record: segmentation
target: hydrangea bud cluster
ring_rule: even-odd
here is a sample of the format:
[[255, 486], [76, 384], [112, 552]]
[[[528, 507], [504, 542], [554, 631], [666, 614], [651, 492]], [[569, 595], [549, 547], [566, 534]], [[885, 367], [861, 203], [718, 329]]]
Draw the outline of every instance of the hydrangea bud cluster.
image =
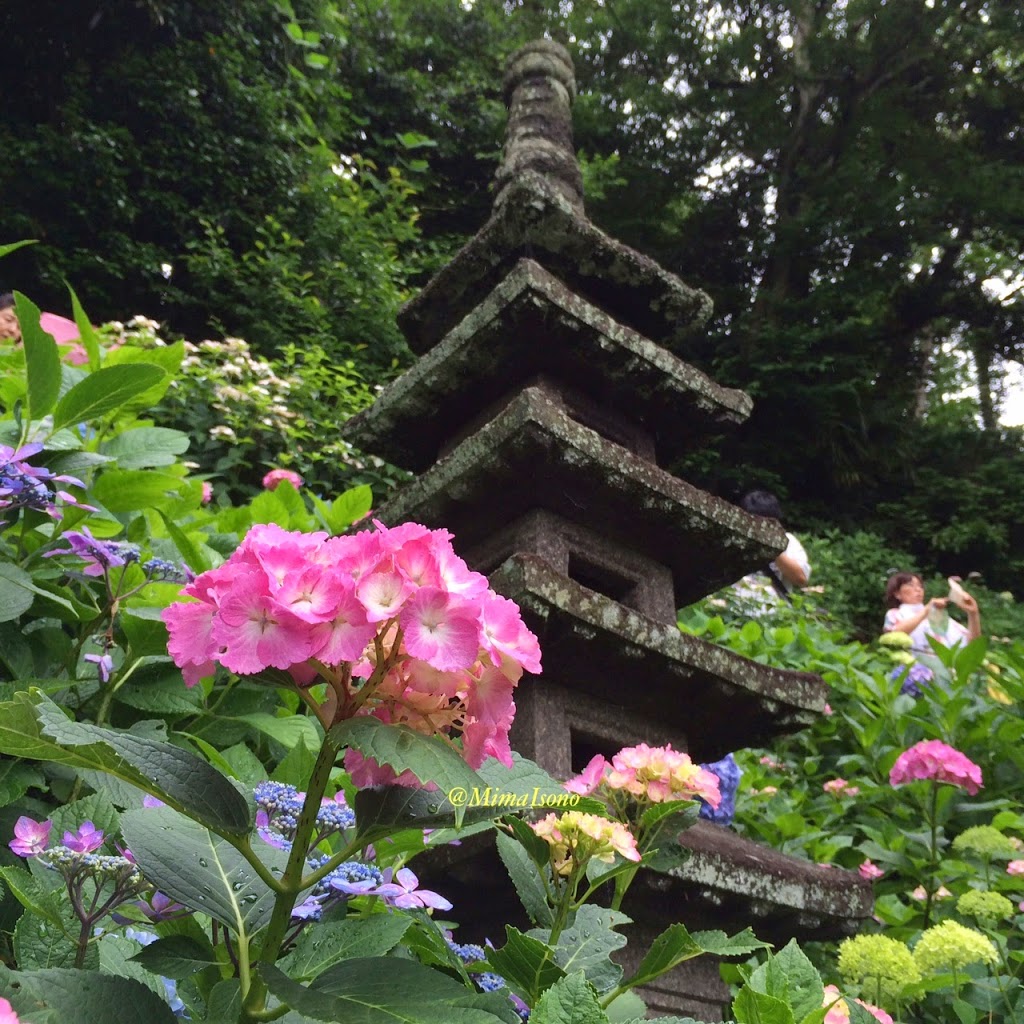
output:
[[[271, 781], [259, 783], [255, 788], [254, 795], [257, 811], [257, 833], [269, 844], [282, 849], [290, 849], [296, 830], [306, 795], [293, 786]], [[355, 823], [355, 813], [347, 806], [343, 794], [339, 792], [333, 799], [325, 798], [317, 814], [313, 843], [314, 846], [336, 833], [352, 827]]]
[[990, 939], [982, 933], [951, 920], [947, 920], [924, 931], [914, 948], [913, 958], [920, 974], [943, 973], [962, 969], [974, 963], [994, 964], [998, 959], [998, 951]]
[[53, 823], [48, 820], [41, 823], [22, 815], [15, 824], [15, 838], [9, 842], [10, 849], [21, 857], [37, 859], [40, 863], [62, 875], [74, 912], [85, 927], [89, 928], [119, 906], [137, 897], [148, 885], [130, 855], [108, 855], [96, 852], [104, 843], [105, 834], [90, 821], [84, 821], [75, 832], [64, 831], [62, 845], [48, 846]]
[[971, 889], [959, 897], [956, 906], [957, 910], [961, 915], [978, 919], [984, 925], [995, 927], [999, 921], [1012, 917], [1014, 913], [1014, 904], [1004, 896], [996, 892]]
[[721, 802], [719, 778], [715, 773], [694, 763], [687, 754], [674, 750], [670, 745], [656, 747], [641, 744], [619, 750], [609, 763], [602, 755], [595, 756], [580, 775], [564, 784], [568, 791], [585, 795], [597, 794], [617, 806], [623, 796], [640, 803], [653, 803], [700, 798], [713, 808], [718, 808]]
[[96, 511], [94, 507], [82, 503], [66, 490], [58, 489], [56, 485], [62, 483], [85, 488], [83, 481], [68, 475], [56, 475], [46, 468], [32, 465], [27, 461], [45, 448], [37, 442], [16, 448], [0, 443], [0, 512], [11, 510], [29, 509], [41, 512], [56, 520], [60, 520], [63, 516], [57, 504], [58, 497], [65, 504], [91, 511]]
[[848, 781], [842, 778], [836, 778], [823, 783], [823, 791], [839, 799], [844, 797], [851, 798], [859, 794], [859, 787], [850, 785]]
[[952, 848], [958, 854], [973, 854], [984, 859], [1012, 859], [1015, 849], [1011, 839], [992, 825], [970, 826], [954, 838]]
[[553, 874], [566, 878], [592, 858], [611, 864], [616, 854], [635, 863], [641, 860], [634, 837], [624, 824], [598, 816], [576, 811], [568, 811], [561, 815], [550, 814], [531, 825], [533, 831], [550, 845], [550, 858]]
[[883, 935], [858, 935], [843, 941], [839, 947], [837, 964], [839, 972], [847, 984], [861, 986], [861, 990], [876, 997], [886, 1005], [895, 1005], [904, 986], [921, 980], [921, 972], [910, 951], [904, 943]]
[[890, 771], [890, 784], [896, 786], [917, 780], [930, 780], [947, 783], [967, 790], [968, 794], [975, 795], [983, 785], [981, 769], [962, 753], [938, 740], [928, 740], [919, 742], [901, 754]]
[[[410, 523], [390, 530], [378, 522], [373, 530], [345, 537], [289, 532], [271, 524], [253, 527], [232, 557], [219, 568], [201, 574], [182, 591], [194, 601], [174, 603], [162, 613], [169, 630], [169, 650], [190, 687], [220, 665], [243, 676], [273, 669], [288, 670], [301, 689], [320, 679], [333, 690], [318, 711], [325, 725], [358, 715], [373, 715], [383, 722], [402, 724], [427, 735], [460, 735], [465, 761], [476, 768], [490, 755], [511, 766], [508, 732], [515, 710], [513, 690], [524, 671], [540, 672], [540, 652], [536, 637], [524, 626], [517, 605], [489, 590], [486, 578], [470, 570], [452, 549], [450, 533]], [[415, 783], [349, 750], [345, 763], [358, 787], [388, 782]]]

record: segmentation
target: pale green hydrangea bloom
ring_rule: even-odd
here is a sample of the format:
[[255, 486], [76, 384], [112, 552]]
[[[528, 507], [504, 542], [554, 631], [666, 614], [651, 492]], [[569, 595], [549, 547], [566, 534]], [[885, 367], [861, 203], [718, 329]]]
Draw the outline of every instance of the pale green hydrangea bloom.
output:
[[968, 828], [954, 839], [952, 845], [957, 854], [972, 853], [985, 858], [999, 858], [1010, 859], [1016, 854], [1010, 838], [991, 825], [980, 825]]
[[926, 974], [958, 970], [975, 963], [994, 963], [998, 958], [998, 952], [992, 941], [980, 932], [953, 921], [948, 920], [926, 930], [919, 939], [913, 953], [914, 959], [920, 971]]
[[969, 890], [960, 897], [957, 902], [957, 911], [964, 916], [972, 916], [982, 921], [992, 923], [1011, 917], [1014, 912], [1014, 907], [1011, 901], [1001, 894], [989, 891]]
[[838, 952], [838, 971], [849, 985], [858, 985], [864, 998], [876, 1001], [887, 1007], [895, 1005], [904, 986], [918, 982], [921, 978], [921, 974], [908, 947], [904, 943], [884, 935], [859, 935], [845, 940], [840, 944]]

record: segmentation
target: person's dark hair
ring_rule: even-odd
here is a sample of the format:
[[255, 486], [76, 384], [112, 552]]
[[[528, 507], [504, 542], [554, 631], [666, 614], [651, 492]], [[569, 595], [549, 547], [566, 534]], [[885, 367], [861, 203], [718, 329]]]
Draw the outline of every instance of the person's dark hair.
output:
[[898, 592], [902, 586], [915, 580], [921, 580], [921, 578], [917, 573], [909, 572], [898, 572], [889, 577], [886, 585], [885, 598], [887, 608], [898, 608], [901, 603], [897, 595]]
[[15, 301], [13, 293], [9, 292], [0, 293], [0, 310], [15, 307]]
[[754, 490], [744, 495], [740, 501], [740, 507], [752, 515], [777, 519], [781, 519], [782, 515], [781, 503], [775, 495], [765, 490]]

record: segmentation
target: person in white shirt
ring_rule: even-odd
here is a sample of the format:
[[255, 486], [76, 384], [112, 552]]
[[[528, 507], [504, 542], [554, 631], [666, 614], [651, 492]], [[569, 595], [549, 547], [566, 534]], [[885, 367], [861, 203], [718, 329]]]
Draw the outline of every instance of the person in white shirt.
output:
[[[807, 553], [798, 538], [787, 531], [787, 548], [760, 572], [747, 575], [733, 587], [736, 593], [742, 599], [760, 602], [767, 611], [784, 601], [789, 602], [792, 591], [806, 586], [809, 580], [811, 569]], [[782, 516], [781, 504], [775, 495], [765, 490], [755, 490], [744, 495], [739, 504], [744, 510], [753, 515], [780, 520]]]

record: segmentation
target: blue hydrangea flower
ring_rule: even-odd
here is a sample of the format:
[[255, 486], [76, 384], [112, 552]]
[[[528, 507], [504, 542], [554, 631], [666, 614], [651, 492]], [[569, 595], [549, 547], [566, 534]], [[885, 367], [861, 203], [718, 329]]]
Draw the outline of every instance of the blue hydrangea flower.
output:
[[906, 674], [901, 687], [901, 694], [909, 695], [915, 698], [919, 697], [922, 692], [921, 687], [933, 681], [934, 675], [930, 668], [920, 663], [915, 663], [908, 669], [902, 665], [895, 666], [889, 677], [894, 682]]
[[715, 774], [719, 778], [721, 799], [718, 808], [714, 808], [701, 799], [700, 817], [716, 824], [729, 825], [734, 820], [736, 798], [742, 772], [731, 752], [717, 762], [701, 764], [701, 767]]

